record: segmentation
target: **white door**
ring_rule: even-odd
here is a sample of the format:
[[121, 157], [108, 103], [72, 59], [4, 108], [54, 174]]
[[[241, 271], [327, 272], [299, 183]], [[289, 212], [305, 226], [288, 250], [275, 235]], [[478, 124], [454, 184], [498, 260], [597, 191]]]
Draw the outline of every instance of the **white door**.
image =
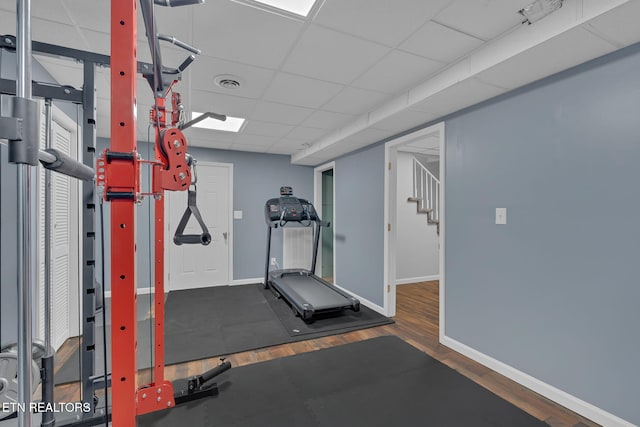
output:
[[[204, 246], [199, 244], [175, 245], [173, 238], [178, 225], [187, 207], [187, 191], [167, 192], [165, 211], [168, 226], [165, 238], [165, 244], [168, 249], [168, 277], [170, 290], [177, 290], [225, 285], [229, 284], [230, 234], [230, 214], [231, 198], [230, 185], [232, 177], [232, 165], [215, 163], [197, 162], [197, 206], [212, 238], [211, 244]], [[201, 234], [201, 229], [197, 221], [192, 215], [183, 234]]]
[[[72, 256], [73, 239], [77, 239], [77, 211], [74, 207], [77, 202], [74, 194], [77, 190], [77, 184], [68, 177], [54, 172], [51, 176], [51, 261], [51, 342], [54, 349], [58, 349], [71, 335], [71, 320], [77, 311], [77, 307], [72, 307], [70, 301], [74, 300], [72, 293], [76, 292], [78, 284], [77, 267], [77, 261], [78, 255]], [[40, 277], [38, 289], [38, 297], [40, 306], [38, 323], [40, 335], [44, 339], [44, 190], [44, 169], [39, 167], [39, 215]], [[70, 156], [75, 157], [74, 139], [71, 132], [54, 120], [52, 126], [52, 147]], [[41, 140], [44, 148], [44, 131]]]

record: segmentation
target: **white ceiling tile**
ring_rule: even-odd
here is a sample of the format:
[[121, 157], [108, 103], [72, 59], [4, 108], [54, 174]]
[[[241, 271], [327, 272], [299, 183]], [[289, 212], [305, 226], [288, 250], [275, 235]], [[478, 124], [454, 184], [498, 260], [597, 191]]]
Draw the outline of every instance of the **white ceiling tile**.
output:
[[407, 109], [397, 113], [378, 122], [372, 124], [373, 128], [391, 131], [395, 133], [399, 133], [420, 125], [427, 123], [435, 119], [437, 116], [431, 113], [409, 109]]
[[616, 43], [621, 48], [640, 41], [640, 25], [638, 25], [638, 18], [640, 15], [640, 1], [630, 1], [611, 11], [592, 20], [587, 24], [586, 28], [598, 35], [602, 35], [606, 40]]
[[248, 120], [243, 128], [242, 133], [246, 134], [277, 137], [282, 137], [288, 134], [293, 128], [293, 126], [275, 123], [263, 122], [255, 120]]
[[400, 49], [419, 55], [439, 61], [450, 63], [460, 58], [480, 46], [483, 42], [482, 40], [468, 35], [444, 26], [435, 22], [428, 22], [409, 38], [399, 46]]
[[321, 107], [325, 110], [346, 114], [359, 115], [364, 113], [376, 106], [389, 97], [388, 94], [350, 87], [347, 87], [328, 102]]
[[505, 61], [477, 75], [478, 80], [502, 87], [515, 88], [561, 71], [569, 67], [589, 60], [615, 50], [614, 46], [586, 30], [578, 27], [561, 34], [535, 47]]
[[250, 113], [257, 103], [257, 100], [226, 95], [211, 92], [196, 90], [192, 90], [189, 98], [187, 100], [183, 95], [183, 102], [187, 102], [190, 106], [189, 111], [210, 112], [227, 115], [234, 117], [239, 117], [248, 118]]
[[260, 145], [242, 144], [233, 144], [233, 145], [229, 147], [229, 150], [237, 151], [250, 152], [261, 153], [265, 153], [268, 149], [269, 147], [264, 146]]
[[318, 110], [310, 115], [307, 119], [302, 122], [302, 125], [316, 128], [327, 129], [335, 129], [340, 127], [349, 121], [354, 119], [354, 115], [345, 114], [326, 111]]
[[[249, 98], [260, 98], [263, 94], [273, 77], [274, 71], [266, 69], [210, 57], [201, 55], [196, 60], [189, 68], [192, 80], [192, 87], [196, 89], [214, 92], [228, 95], [239, 96]], [[228, 75], [228, 74], [236, 76], [240, 79], [241, 86], [235, 89], [224, 89], [218, 86], [214, 82], [214, 78], [219, 75]]]
[[[57, 22], [69, 25], [73, 25], [73, 22], [64, 7], [61, 7], [60, 0], [51, 0], [47, 1], [39, 1], [31, 2], [31, 9], [32, 17], [45, 19], [45, 20]], [[16, 2], [14, 0], [12, 5], [13, 7], [11, 10], [15, 11]], [[45, 40], [38, 40], [44, 42]]]
[[442, 116], [459, 110], [491, 98], [507, 91], [506, 89], [484, 83], [474, 78], [470, 78], [454, 85], [412, 106], [411, 108], [421, 111], [429, 112], [438, 116]]
[[374, 1], [368, 0], [326, 0], [313, 21], [325, 26], [393, 47], [402, 41], [426, 21], [437, 14], [451, 0], [378, 0]]
[[210, 1], [200, 6], [194, 16], [193, 32], [194, 36], [194, 45], [201, 49], [207, 55], [269, 68], [278, 68], [296, 40], [304, 23], [230, 1]]
[[425, 80], [436, 71], [442, 68], [445, 64], [412, 54], [397, 50], [394, 50], [385, 57], [352, 83], [352, 86], [360, 88], [378, 91], [393, 94], [399, 93]]
[[305, 141], [312, 142], [318, 139], [327, 133], [327, 129], [321, 129], [309, 127], [298, 126], [292, 130], [288, 135], [287, 133], [287, 138], [304, 140]]
[[313, 109], [277, 103], [265, 101], [259, 101], [255, 107], [248, 116], [248, 118], [265, 121], [290, 125], [298, 125], [314, 111]]
[[[0, 28], [2, 28], [1, 34], [5, 34], [16, 35], [16, 17], [15, 10], [0, 10]], [[15, 2], [12, 2], [13, 5], [15, 9]]]
[[218, 149], [229, 149], [232, 145], [232, 141], [229, 141], [223, 138], [189, 138], [188, 141], [189, 146], [198, 147]]
[[[70, 13], [74, 23], [80, 27], [106, 33], [110, 32], [110, 21], [111, 9], [110, 11], [111, 2], [100, 0], [64, 0], [63, 2], [66, 8]], [[36, 3], [48, 3], [48, 1]], [[59, 0], [55, 2], [60, 4]]]
[[294, 49], [288, 57], [282, 68], [284, 71], [328, 81], [346, 84], [350, 82], [369, 68], [387, 53], [390, 49], [381, 45], [321, 27], [313, 25], [307, 29]]
[[287, 104], [311, 108], [318, 108], [338, 93], [344, 87], [340, 85], [295, 75], [280, 72], [276, 76], [264, 96], [265, 100]]
[[97, 53], [106, 55], [110, 55], [110, 34], [106, 32], [97, 31], [89, 29], [80, 29], [79, 31], [87, 42], [88, 48], [89, 51]]
[[489, 40], [503, 33], [514, 26], [522, 24], [523, 17], [517, 12], [532, 1], [530, 0], [455, 0], [451, 5], [439, 13], [434, 19], [440, 23], [455, 29], [484, 40]]
[[233, 145], [235, 146], [240, 145], [244, 145], [261, 146], [265, 149], [273, 145], [281, 139], [278, 137], [274, 137], [253, 135], [241, 133], [235, 138]]
[[87, 43], [76, 27], [69, 25], [53, 22], [38, 18], [32, 18], [32, 40], [39, 41], [62, 46], [84, 50], [88, 49]]
[[[157, 33], [175, 37], [179, 40], [188, 44], [193, 45], [192, 35], [193, 31], [193, 16], [208, 12], [206, 11], [206, 3], [191, 6], [173, 7], [165, 7], [155, 6]], [[164, 41], [160, 41], [161, 46], [170, 46], [171, 44]], [[186, 57], [187, 51], [183, 50]]]

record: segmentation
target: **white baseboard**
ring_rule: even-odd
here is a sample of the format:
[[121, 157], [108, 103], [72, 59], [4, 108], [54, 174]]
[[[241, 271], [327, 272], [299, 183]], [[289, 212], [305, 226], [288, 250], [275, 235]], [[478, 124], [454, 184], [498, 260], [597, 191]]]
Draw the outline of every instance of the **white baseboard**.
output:
[[567, 408], [599, 424], [609, 427], [634, 427], [634, 424], [624, 420], [606, 411], [537, 379], [502, 362], [480, 352], [445, 335], [441, 340], [441, 344], [446, 346], [503, 375], [508, 378]]
[[397, 279], [396, 281], [396, 285], [401, 285], [415, 283], [429, 281], [440, 280], [440, 275], [430, 275], [432, 276], [412, 277], [413, 278]]
[[371, 309], [385, 316], [387, 316], [386, 312], [384, 308], [372, 302], [367, 299], [360, 296], [351, 291], [340, 286], [336, 284], [335, 285], [336, 287], [348, 293], [359, 300], [361, 304], [366, 306]]
[[262, 278], [258, 278], [242, 279], [232, 280], [230, 284], [231, 286], [240, 285], [254, 284], [259, 283], [263, 283], [264, 281], [264, 277], [260, 277]]
[[[153, 288], [151, 287], [144, 287], [140, 288], [137, 288], [137, 294], [139, 295], [150, 294], [153, 292]], [[111, 291], [105, 291], [105, 298], [111, 298]]]

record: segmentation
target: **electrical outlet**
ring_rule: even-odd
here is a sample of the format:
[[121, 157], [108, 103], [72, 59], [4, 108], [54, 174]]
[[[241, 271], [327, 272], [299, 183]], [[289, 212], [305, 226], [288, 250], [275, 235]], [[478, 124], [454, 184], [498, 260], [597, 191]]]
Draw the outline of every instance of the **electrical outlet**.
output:
[[271, 264], [272, 266], [276, 266], [277, 264], [277, 258], [273, 257], [272, 259], [271, 257]]

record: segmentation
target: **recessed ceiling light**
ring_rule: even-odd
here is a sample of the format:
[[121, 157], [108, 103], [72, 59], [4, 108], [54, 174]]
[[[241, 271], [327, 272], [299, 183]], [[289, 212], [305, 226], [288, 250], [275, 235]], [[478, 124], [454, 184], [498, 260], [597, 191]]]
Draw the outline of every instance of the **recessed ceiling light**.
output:
[[317, 0], [233, 0], [239, 3], [243, 3], [252, 6], [260, 7], [266, 10], [273, 11], [269, 9], [274, 9], [287, 12], [298, 16], [307, 17], [315, 4]]
[[[242, 118], [227, 116], [225, 121], [215, 120], [217, 119], [209, 118], [205, 119], [200, 122], [193, 125], [193, 127], [197, 127], [202, 128], [230, 132], [239, 132], [245, 123], [246, 119]], [[192, 120], [202, 115], [204, 113], [198, 112], [192, 112]]]

